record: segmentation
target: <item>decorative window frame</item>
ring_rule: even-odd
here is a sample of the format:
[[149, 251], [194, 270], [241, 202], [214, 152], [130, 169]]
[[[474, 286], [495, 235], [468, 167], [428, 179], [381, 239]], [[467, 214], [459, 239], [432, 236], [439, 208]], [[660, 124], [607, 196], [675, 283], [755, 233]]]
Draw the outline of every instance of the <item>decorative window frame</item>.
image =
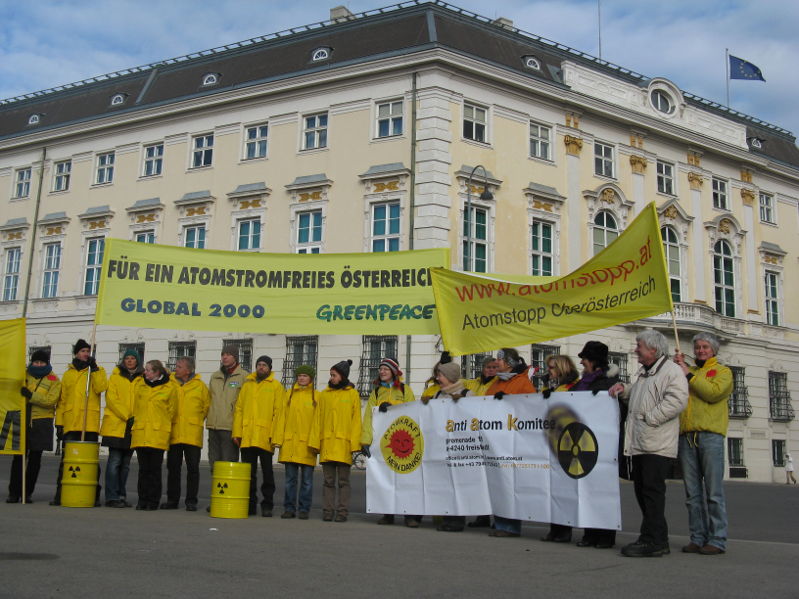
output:
[[[556, 189], [536, 183], [530, 182], [527, 188], [523, 190], [528, 206], [527, 210], [528, 214], [527, 240], [528, 252], [528, 258], [533, 255], [531, 228], [535, 220], [549, 222], [553, 227], [552, 250], [552, 276], [560, 275], [560, 253], [561, 219], [562, 208], [566, 198], [558, 193]], [[532, 270], [531, 260], [528, 259], [528, 273]]]
[[685, 211], [675, 197], [666, 201], [663, 205], [658, 208], [658, 214], [660, 227], [669, 226], [676, 232], [678, 240], [680, 265], [680, 277], [681, 298], [687, 298], [689, 281], [687, 275], [688, 265], [689, 231], [694, 218]]
[[771, 272], [777, 276], [778, 282], [778, 296], [776, 299], [778, 308], [779, 320], [779, 325], [774, 325], [768, 323], [768, 311], [766, 305], [766, 298], [764, 290], [764, 299], [763, 322], [769, 326], [784, 326], [785, 319], [784, 259], [788, 253], [778, 245], [763, 241], [758, 248], [758, 252], [760, 257], [761, 285], [761, 289], [764, 289], [766, 273]]
[[[486, 241], [487, 255], [486, 272], [494, 272], [496, 249], [495, 223], [496, 217], [497, 193], [503, 181], [495, 177], [490, 171], [486, 170], [483, 177], [476, 181], [473, 176], [470, 189], [472, 206], [482, 208], [487, 211], [487, 237]], [[454, 173], [458, 187], [457, 197], [459, 202], [458, 206], [457, 235], [457, 264], [462, 266], [464, 258], [463, 251], [463, 232], [466, 210], [468, 201], [467, 184], [474, 167], [467, 165], [462, 165], [460, 169]], [[485, 185], [486, 189], [491, 192], [494, 198], [490, 200], [481, 200], [480, 196], [483, 185], [481, 183]]]
[[[742, 253], [744, 248], [745, 237], [747, 233], [733, 215], [728, 213], [723, 213], [704, 223], [707, 234], [707, 246], [708, 256], [714, 257], [716, 241], [724, 240], [729, 243], [732, 251], [735, 295], [735, 312], [737, 316], [741, 313], [740, 309], [743, 304], [742, 294], [744, 286], [740, 284], [743, 271]], [[715, 284], [713, 280], [713, 266], [711, 262], [711, 296], [715, 296]], [[715, 311], [715, 299], [712, 305]], [[731, 318], [723, 314], [724, 318]]]
[[[257, 253], [263, 251], [266, 230], [268, 199], [272, 192], [263, 181], [249, 184], [240, 185], [233, 191], [226, 194], [231, 207], [230, 218], [230, 250]], [[261, 224], [261, 240], [259, 248], [243, 250], [238, 250], [238, 243], [239, 223], [245, 220], [259, 220]]]
[[610, 212], [616, 219], [620, 233], [629, 225], [633, 217], [634, 202], [628, 198], [619, 185], [612, 183], [603, 183], [594, 190], [583, 190], [583, 198], [587, 202], [588, 216], [586, 224], [589, 231], [594, 225], [594, 220], [597, 213], [603, 210]]
[[523, 67], [528, 70], [538, 73], [542, 73], [543, 67], [543, 63], [540, 58], [534, 55], [523, 55], [521, 58]]
[[120, 106], [124, 104], [129, 94], [122, 92], [124, 93], [117, 93], [113, 95], [110, 99], [109, 104], [111, 107], [115, 107]]
[[[656, 77], [651, 80], [646, 88], [641, 92], [645, 95], [644, 104], [648, 109], [650, 113], [660, 118], [670, 120], [677, 118], [681, 118], [686, 107], [686, 103], [680, 88], [669, 80], [664, 78]], [[669, 112], [664, 112], [656, 107], [652, 98], [656, 91], [665, 95], [673, 106]]]
[[174, 202], [175, 205], [178, 209], [178, 217], [176, 220], [178, 245], [185, 248], [185, 228], [195, 226], [205, 226], [206, 232], [206, 247], [208, 247], [208, 242], [207, 235], [209, 231], [209, 225], [213, 217], [213, 208], [217, 199], [207, 190], [195, 192], [190, 192]]
[[[18, 241], [12, 243], [4, 241], [0, 247], [0, 302], [15, 302], [19, 300], [20, 292], [20, 286], [23, 274], [22, 267], [24, 263], [24, 252], [25, 248], [22, 242]], [[7, 277], [16, 277], [14, 288], [14, 297], [11, 299], [5, 299]], [[18, 252], [16, 264], [17, 270], [10, 272], [7, 270], [9, 263], [9, 258], [13, 250]]]
[[[53, 302], [57, 301], [59, 297], [59, 292], [63, 289], [64, 253], [67, 237], [67, 226], [71, 220], [64, 212], [49, 213], [35, 223], [40, 228], [37, 236], [36, 261], [38, 274], [35, 297], [38, 301]], [[55, 296], [46, 298], [42, 296], [44, 280], [44, 270], [46, 253], [45, 246], [59, 242], [61, 249], [61, 256], [59, 268], [59, 281]]]
[[36, 126], [40, 124], [41, 120], [42, 114], [34, 113], [36, 114], [31, 114], [28, 119], [27, 124], [29, 126]]
[[[116, 213], [107, 205], [88, 208], [84, 213], [77, 215], [81, 224], [81, 244], [80, 253], [81, 259], [78, 286], [79, 291], [78, 296], [89, 297], [96, 297], [97, 293], [87, 295], [84, 293], [86, 280], [88, 246], [91, 240], [102, 238], [104, 240], [108, 239], [111, 235], [111, 221]], [[97, 282], [99, 292], [99, 278]]]
[[[329, 203], [327, 200], [310, 200], [303, 203], [294, 203], [290, 205], [290, 214], [289, 229], [291, 233], [290, 244], [290, 252], [296, 254], [303, 248], [319, 247], [319, 253], [325, 253], [327, 235], [325, 235], [326, 230], [327, 210]], [[318, 242], [310, 242], [301, 246], [298, 241], [299, 216], [303, 213], [314, 212], [317, 211], [321, 212], [322, 239]]]
[[221, 79], [221, 73], [212, 72], [208, 72], [203, 75], [201, 81], [201, 87], [206, 88], [214, 87], [220, 83]]
[[151, 198], [144, 200], [139, 200], [126, 209], [129, 220], [130, 239], [135, 241], [135, 237], [139, 232], [153, 230], [157, 241], [159, 239], [162, 223], [162, 217], [165, 206], [161, 203], [159, 198]]
[[[407, 121], [405, 117], [406, 107], [405, 97], [391, 97], [389, 98], [374, 101], [373, 106], [373, 119], [374, 127], [372, 141], [378, 141], [402, 138], [406, 133], [406, 129]], [[387, 105], [392, 106], [397, 103], [401, 104], [401, 112], [399, 116], [402, 122], [402, 131], [397, 134], [392, 133], [382, 136], [380, 134], [380, 121], [385, 119], [381, 119], [379, 113], [380, 106]], [[387, 118], [390, 124], [398, 117], [391, 113]]]
[[329, 60], [332, 56], [333, 52], [333, 48], [328, 46], [321, 46], [312, 50], [309, 62], [314, 63], [323, 62]]
[[373, 237], [372, 226], [372, 214], [373, 206], [377, 204], [399, 201], [400, 211], [399, 251], [408, 250], [408, 234], [406, 230], [405, 222], [409, 201], [408, 186], [410, 182], [410, 170], [401, 163], [391, 163], [389, 164], [372, 166], [369, 170], [359, 176], [363, 185], [363, 252], [371, 253]]

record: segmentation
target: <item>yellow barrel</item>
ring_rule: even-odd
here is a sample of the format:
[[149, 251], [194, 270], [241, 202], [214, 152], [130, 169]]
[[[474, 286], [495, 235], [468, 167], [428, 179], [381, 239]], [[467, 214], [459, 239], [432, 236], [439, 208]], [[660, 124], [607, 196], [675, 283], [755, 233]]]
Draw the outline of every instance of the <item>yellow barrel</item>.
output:
[[216, 461], [214, 465], [212, 483], [210, 513], [211, 517], [222, 518], [247, 518], [249, 510], [249, 497], [251, 465], [247, 463]]
[[67, 507], [94, 507], [98, 474], [99, 448], [99, 443], [84, 441], [70, 441], [65, 443], [63, 458], [64, 462], [62, 480], [61, 505]]

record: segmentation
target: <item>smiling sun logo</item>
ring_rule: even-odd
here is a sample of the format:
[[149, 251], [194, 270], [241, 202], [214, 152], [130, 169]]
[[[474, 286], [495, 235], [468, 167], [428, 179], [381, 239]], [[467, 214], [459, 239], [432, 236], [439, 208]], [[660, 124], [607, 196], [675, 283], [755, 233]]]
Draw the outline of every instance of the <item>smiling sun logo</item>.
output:
[[412, 419], [406, 416], [401, 416], [392, 422], [381, 437], [380, 446], [383, 457], [387, 465], [394, 471], [401, 474], [406, 474], [415, 470], [421, 463], [424, 450], [424, 440], [419, 425]]

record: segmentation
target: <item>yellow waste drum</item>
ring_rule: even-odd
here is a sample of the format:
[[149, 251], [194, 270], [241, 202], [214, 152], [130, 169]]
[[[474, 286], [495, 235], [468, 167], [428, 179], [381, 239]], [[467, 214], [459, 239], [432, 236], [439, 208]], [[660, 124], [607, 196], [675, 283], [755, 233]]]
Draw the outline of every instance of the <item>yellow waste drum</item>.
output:
[[67, 507], [94, 507], [98, 475], [99, 443], [84, 441], [71, 441], [65, 443], [64, 450], [61, 501], [61, 505]]
[[216, 461], [214, 465], [212, 481], [210, 515], [217, 518], [247, 518], [249, 510], [249, 497], [251, 465], [247, 463]]

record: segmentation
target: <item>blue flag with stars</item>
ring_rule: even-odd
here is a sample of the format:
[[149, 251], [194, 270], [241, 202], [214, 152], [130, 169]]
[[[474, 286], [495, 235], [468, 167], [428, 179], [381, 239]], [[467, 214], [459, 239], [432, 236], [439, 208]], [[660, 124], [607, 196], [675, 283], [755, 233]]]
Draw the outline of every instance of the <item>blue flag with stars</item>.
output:
[[761, 71], [757, 66], [747, 61], [731, 55], [729, 57], [730, 79], [758, 80], [765, 81]]

